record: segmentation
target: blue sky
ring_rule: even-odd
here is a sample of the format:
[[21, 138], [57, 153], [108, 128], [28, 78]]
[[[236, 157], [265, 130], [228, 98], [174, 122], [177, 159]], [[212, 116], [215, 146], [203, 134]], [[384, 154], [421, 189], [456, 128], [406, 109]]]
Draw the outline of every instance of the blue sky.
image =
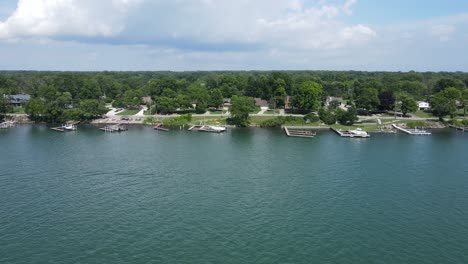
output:
[[446, 71], [468, 71], [468, 57], [465, 50], [468, 45], [468, 1], [456, 0], [415, 0], [411, 1], [341, 0], [175, 0], [1, 0], [0, 7], [0, 70], [172, 70], [176, 71], [193, 70], [323, 70]]

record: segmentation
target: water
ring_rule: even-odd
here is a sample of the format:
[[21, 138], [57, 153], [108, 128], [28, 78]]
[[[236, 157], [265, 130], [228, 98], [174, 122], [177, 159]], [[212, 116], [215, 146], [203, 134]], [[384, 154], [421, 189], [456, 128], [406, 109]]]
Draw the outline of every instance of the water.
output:
[[12, 130], [0, 132], [0, 263], [468, 263], [468, 164], [467, 160], [468, 136], [447, 130], [429, 137], [413, 137], [405, 135], [376, 135], [369, 139], [345, 139], [325, 131], [313, 139], [288, 138], [278, 130], [258, 129], [236, 129], [223, 134], [176, 131], [166, 133], [136, 126], [121, 134], [107, 134], [90, 127], [80, 127], [78, 132], [62, 133], [50, 131], [44, 126], [20, 126]]

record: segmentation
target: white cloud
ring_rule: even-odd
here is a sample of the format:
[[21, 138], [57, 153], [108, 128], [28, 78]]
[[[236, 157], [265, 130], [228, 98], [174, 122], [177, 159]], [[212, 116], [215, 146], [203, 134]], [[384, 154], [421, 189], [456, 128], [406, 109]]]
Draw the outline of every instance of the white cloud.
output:
[[97, 1], [89, 0], [19, 0], [17, 7], [13, 14], [4, 22], [0, 22], [0, 38], [30, 37], [33, 36], [43, 37], [60, 35], [77, 36], [110, 36], [120, 33], [124, 28], [124, 19], [130, 10], [140, 4], [141, 0], [101, 0]]
[[435, 37], [439, 39], [441, 41], [448, 41], [456, 31], [456, 27], [451, 25], [436, 25], [431, 28], [431, 34]]
[[182, 1], [144, 0], [19, 0], [17, 8], [5, 22], [0, 22], [0, 39], [7, 39], [27, 37], [43, 38], [78, 37], [98, 37], [105, 42], [107, 37], [113, 37], [126, 43], [153, 45], [181, 42], [180, 46], [209, 45], [252, 45], [278, 49], [322, 49], [339, 48], [355, 44], [361, 44], [372, 39], [377, 34], [370, 27], [362, 25], [350, 25], [339, 21], [341, 16], [351, 14], [356, 0], [341, 0], [333, 4], [327, 1], [317, 0], [314, 5], [306, 7], [303, 0], [240, 0], [236, 1], [224, 0], [186, 0]]

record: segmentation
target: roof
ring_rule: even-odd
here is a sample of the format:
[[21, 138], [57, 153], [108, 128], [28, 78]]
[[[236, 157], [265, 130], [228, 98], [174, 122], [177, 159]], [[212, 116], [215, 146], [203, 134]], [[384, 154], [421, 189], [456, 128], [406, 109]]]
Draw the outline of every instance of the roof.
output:
[[342, 102], [344, 101], [342, 97], [327, 96], [326, 99], [327, 102], [336, 101], [343, 103]]
[[18, 100], [30, 100], [31, 98], [31, 96], [27, 94], [17, 94], [15, 95], [4, 95], [5, 98], [8, 98]]
[[231, 98], [224, 98], [223, 101], [223, 103], [231, 103]]
[[267, 101], [260, 98], [255, 98], [255, 105], [257, 106], [264, 107], [268, 107], [269, 105]]

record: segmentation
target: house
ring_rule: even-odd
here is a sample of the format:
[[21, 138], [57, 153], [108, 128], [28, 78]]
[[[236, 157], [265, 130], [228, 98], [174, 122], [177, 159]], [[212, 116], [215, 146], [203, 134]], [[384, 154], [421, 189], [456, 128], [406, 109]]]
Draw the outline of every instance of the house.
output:
[[152, 100], [150, 96], [145, 96], [147, 97], [142, 97], [142, 100], [143, 104], [151, 104], [152, 102]]
[[329, 96], [326, 97], [325, 105], [328, 106], [329, 106], [331, 102], [336, 101], [338, 102], [338, 106], [342, 105], [344, 101], [343, 98], [339, 97]]
[[265, 107], [267, 108], [269, 107], [269, 103], [267, 101], [260, 98], [255, 98], [255, 106], [261, 107]]
[[430, 106], [429, 102], [423, 101], [418, 101], [417, 104], [418, 104], [418, 108], [421, 110], [426, 110], [430, 108]]
[[27, 94], [18, 94], [16, 95], [4, 95], [4, 98], [7, 98], [12, 105], [15, 106], [23, 106], [27, 101], [31, 99], [31, 96]]
[[225, 98], [224, 97], [223, 102], [224, 107], [228, 107], [231, 106], [231, 98]]

